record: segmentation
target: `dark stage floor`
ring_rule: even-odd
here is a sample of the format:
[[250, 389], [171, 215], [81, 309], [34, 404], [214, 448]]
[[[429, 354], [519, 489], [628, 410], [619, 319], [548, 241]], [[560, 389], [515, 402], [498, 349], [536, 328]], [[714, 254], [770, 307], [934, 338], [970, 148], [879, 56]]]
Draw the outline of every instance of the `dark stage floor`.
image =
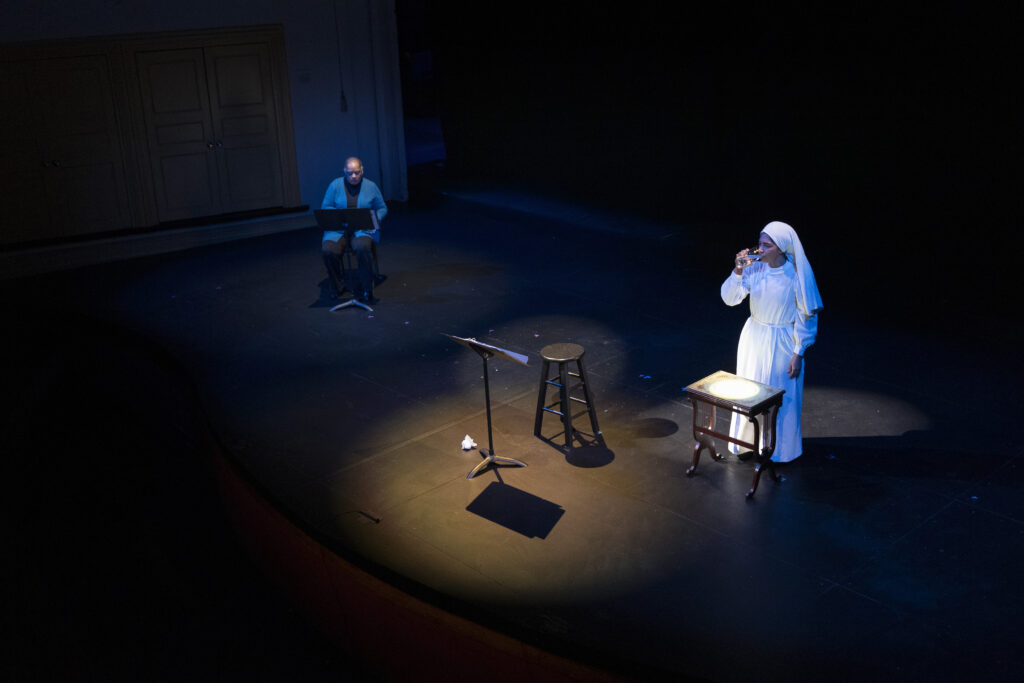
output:
[[[1024, 679], [1019, 622], [1024, 593], [1018, 574], [1024, 554], [1024, 460], [1010, 429], [1021, 403], [1005, 369], [1014, 368], [1019, 337], [994, 336], [991, 320], [972, 320], [970, 329], [949, 329], [910, 315], [875, 318], [852, 291], [829, 290], [828, 263], [815, 261], [825, 302], [818, 342], [807, 356], [804, 415], [805, 455], [747, 500], [752, 464], [704, 460], [689, 479], [691, 410], [680, 388], [718, 369], [734, 370], [735, 345], [747, 308], [727, 308], [717, 295], [736, 245], [718, 245], [705, 226], [656, 226], [628, 236], [628, 218], [545, 212], [513, 211], [451, 195], [430, 207], [398, 206], [386, 220], [377, 310], [329, 312], [315, 228], [162, 256], [1, 283], [9, 317], [4, 383], [15, 407], [7, 414], [9, 513], [19, 532], [6, 564], [21, 586], [15, 615], [24, 622], [15, 672], [133, 674], [149, 670], [233, 679], [329, 678], [342, 669], [355, 681], [374, 677], [339, 657], [283, 603], [241, 569], [245, 561], [219, 543], [215, 498], [192, 460], [194, 424], [208, 422], [231, 458], [256, 479], [279, 508], [417, 592], [444, 597], [449, 607], [539, 646], [643, 677], [892, 680]], [[582, 344], [608, 449], [580, 449], [569, 455], [532, 436], [542, 347], [555, 341]], [[495, 450], [529, 464], [465, 478], [481, 455], [459, 449], [465, 434], [487, 445], [481, 361], [442, 333], [470, 336], [530, 357], [528, 368], [495, 358], [489, 364]], [[722, 268], [708, 268], [709, 243], [721, 251]], [[126, 596], [119, 574], [131, 574], [138, 585]]]

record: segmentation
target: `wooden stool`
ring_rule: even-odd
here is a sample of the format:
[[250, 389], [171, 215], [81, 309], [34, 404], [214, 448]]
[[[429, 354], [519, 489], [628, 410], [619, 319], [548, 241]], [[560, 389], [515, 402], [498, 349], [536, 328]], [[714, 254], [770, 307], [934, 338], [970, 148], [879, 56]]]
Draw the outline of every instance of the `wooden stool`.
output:
[[[573, 439], [578, 434], [586, 434], [574, 429], [572, 407], [573, 402], [585, 404], [593, 432], [589, 436], [604, 446], [604, 439], [599, 427], [594, 406], [583, 366], [584, 347], [571, 343], [558, 343], [544, 347], [541, 351], [543, 363], [535, 421], [535, 436], [550, 441], [541, 435], [541, 431], [544, 413], [549, 412], [557, 415], [561, 418], [566, 449], [571, 448]], [[558, 399], [547, 405], [547, 389], [550, 385], [558, 388]], [[550, 377], [550, 363], [557, 363], [557, 376]], [[575, 386], [569, 387], [570, 376], [580, 381]], [[582, 389], [582, 398], [571, 395], [576, 389]], [[576, 363], [577, 371], [573, 373], [568, 365], [572, 362]]]

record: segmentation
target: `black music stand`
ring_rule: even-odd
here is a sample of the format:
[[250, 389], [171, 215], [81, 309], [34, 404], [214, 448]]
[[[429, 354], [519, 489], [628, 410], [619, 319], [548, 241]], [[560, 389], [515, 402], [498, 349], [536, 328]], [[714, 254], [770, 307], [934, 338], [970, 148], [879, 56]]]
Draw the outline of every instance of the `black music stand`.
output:
[[489, 383], [487, 362], [490, 357], [501, 356], [524, 365], [528, 365], [528, 357], [523, 355], [480, 342], [473, 338], [463, 338], [452, 335], [444, 334], [451, 339], [475, 352], [482, 358], [483, 362], [485, 393], [485, 400], [488, 434], [488, 449], [479, 449], [484, 458], [467, 476], [467, 479], [471, 479], [492, 465], [512, 465], [526, 467], [525, 463], [514, 459], [501, 457], [494, 455], [489, 398]]
[[344, 209], [314, 209], [314, 216], [319, 227], [325, 230], [342, 231], [346, 233], [346, 239], [357, 231], [372, 231], [379, 228], [379, 224], [373, 209], [362, 208]]
[[[372, 231], [379, 228], [379, 222], [373, 209], [348, 208], [344, 209], [314, 209], [314, 216], [319, 227], [324, 230], [337, 231], [343, 232], [347, 249], [351, 248], [354, 235], [359, 231]], [[330, 312], [353, 306], [361, 307], [369, 312], [373, 312], [372, 307], [354, 298], [330, 308]]]

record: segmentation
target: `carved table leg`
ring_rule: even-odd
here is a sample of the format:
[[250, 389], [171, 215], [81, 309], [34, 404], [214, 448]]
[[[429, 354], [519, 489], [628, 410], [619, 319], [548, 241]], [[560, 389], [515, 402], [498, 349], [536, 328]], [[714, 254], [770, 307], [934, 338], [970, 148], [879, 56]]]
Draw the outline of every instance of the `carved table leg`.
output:
[[[701, 452], [704, 448], [708, 449], [714, 459], [723, 459], [715, 450], [713, 441], [702, 434], [698, 430], [699, 414], [701, 403], [691, 398], [691, 404], [693, 411], [693, 437], [695, 441], [692, 465], [686, 472], [686, 476], [690, 477], [694, 474], [699, 462]], [[714, 408], [709, 406], [711, 411], [710, 422], [707, 428], [712, 430], [714, 421]]]
[[[716, 410], [713, 405], [708, 404], [707, 408], [708, 410], [708, 429], [714, 431]], [[709, 450], [712, 458], [720, 462], [725, 460], [725, 456], [717, 452], [714, 446], [714, 442], [710, 439], [707, 440]]]
[[695, 439], [697, 439], [697, 443], [694, 444], [692, 465], [686, 470], [686, 476], [690, 478], [694, 474], [699, 462], [701, 452], [706, 445], [695, 435]]
[[[776, 483], [780, 483], [784, 480], [776, 471], [771, 458], [774, 451], [776, 438], [775, 431], [778, 405], [772, 407], [766, 423], [765, 445], [757, 456], [757, 462], [751, 488], [746, 495], [748, 499], [755, 495], [763, 468], [767, 467], [770, 475]], [[757, 430], [755, 421], [755, 435]], [[757, 438], [754, 443], [757, 444]]]
[[781, 482], [781, 478], [777, 474], [772, 463], [771, 458], [772, 451], [765, 449], [762, 453], [758, 455], [758, 461], [755, 467], [755, 472], [750, 490], [746, 493], [746, 497], [750, 498], [755, 494], [763, 468], [767, 467], [773, 479], [777, 482]]

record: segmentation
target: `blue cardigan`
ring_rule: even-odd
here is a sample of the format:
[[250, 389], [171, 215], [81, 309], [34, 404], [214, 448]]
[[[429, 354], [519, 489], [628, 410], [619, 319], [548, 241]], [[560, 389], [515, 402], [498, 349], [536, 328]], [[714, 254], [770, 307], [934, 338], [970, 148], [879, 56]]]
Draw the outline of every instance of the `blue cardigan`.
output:
[[[361, 183], [360, 192], [357, 198], [357, 208], [367, 208], [375, 210], [378, 221], [382, 220], [387, 213], [387, 206], [377, 185], [372, 181], [364, 178]], [[348, 208], [348, 202], [344, 183], [346, 182], [344, 177], [340, 177], [333, 180], [327, 188], [321, 208], [326, 209], [341, 209]], [[342, 238], [342, 233], [338, 231], [324, 231], [322, 241], [337, 241]], [[376, 242], [380, 242], [380, 229], [370, 231], [356, 231], [355, 236], [369, 236]]]

